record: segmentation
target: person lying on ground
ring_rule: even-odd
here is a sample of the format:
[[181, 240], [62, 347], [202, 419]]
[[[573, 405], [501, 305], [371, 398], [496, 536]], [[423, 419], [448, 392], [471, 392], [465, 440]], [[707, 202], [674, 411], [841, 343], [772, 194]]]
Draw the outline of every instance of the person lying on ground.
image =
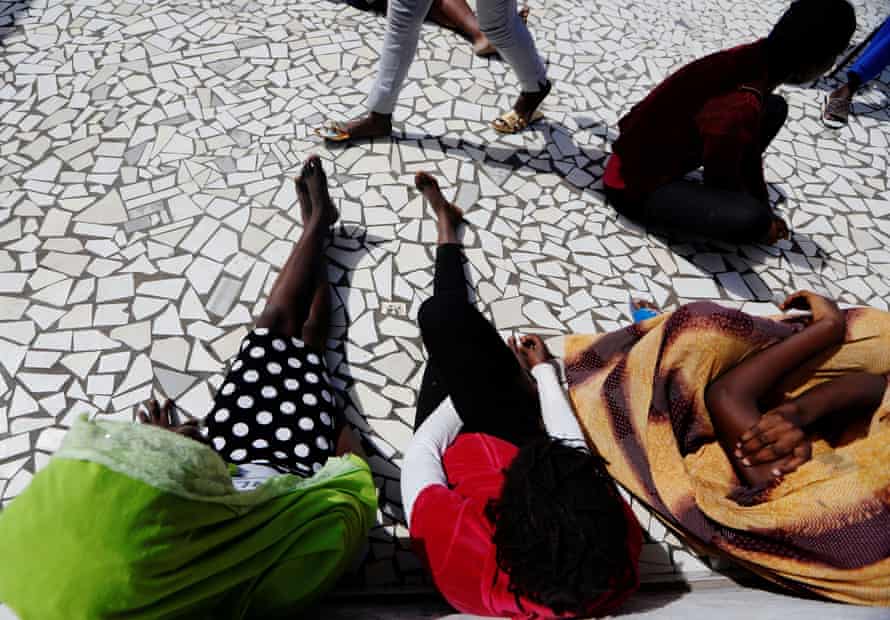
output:
[[584, 617], [606, 615], [619, 606], [638, 586], [638, 560], [642, 542], [640, 526], [605, 470], [602, 458], [588, 449], [558, 378], [558, 370], [544, 340], [534, 335], [504, 342], [493, 325], [468, 301], [458, 230], [462, 212], [446, 201], [433, 177], [421, 172], [415, 181], [437, 215], [438, 240], [433, 296], [422, 304], [417, 319], [429, 357], [418, 398], [414, 438], [406, 451], [401, 480], [402, 498], [413, 546], [428, 566], [436, 586], [453, 607], [464, 613], [529, 618]]
[[886, 500], [890, 482], [890, 313], [871, 308], [839, 309], [833, 301], [806, 290], [790, 295], [781, 307], [809, 312], [779, 317], [760, 317], [708, 302], [695, 302], [607, 334], [570, 334], [565, 337], [565, 363], [571, 401], [586, 438], [606, 460], [609, 474], [697, 552], [722, 556], [790, 589], [857, 604], [890, 605], [887, 583], [890, 578], [890, 507]]
[[245, 338], [202, 428], [196, 421], [179, 421], [173, 402], [150, 401], [139, 415], [142, 424], [79, 419], [50, 462], [0, 516], [0, 599], [24, 619], [57, 620], [120, 617], [139, 619], [176, 618], [264, 618], [291, 617], [332, 587], [363, 547], [377, 511], [376, 488], [359, 444], [348, 430], [335, 400], [323, 359], [330, 317], [324, 252], [327, 237], [337, 217], [319, 160], [315, 156], [307, 161], [297, 184], [304, 226], [299, 240], [273, 286], [257, 325]]
[[[615, 211], [645, 226], [699, 235], [734, 243], [773, 243], [790, 235], [786, 223], [771, 211], [763, 169], [763, 153], [785, 122], [788, 106], [783, 98], [773, 92], [780, 84], [804, 84], [826, 72], [849, 41], [856, 26], [854, 10], [847, 0], [796, 0], [779, 20], [768, 37], [695, 60], [668, 77], [618, 122], [620, 131], [604, 174], [604, 190]], [[704, 183], [683, 179], [685, 174], [702, 167]]]

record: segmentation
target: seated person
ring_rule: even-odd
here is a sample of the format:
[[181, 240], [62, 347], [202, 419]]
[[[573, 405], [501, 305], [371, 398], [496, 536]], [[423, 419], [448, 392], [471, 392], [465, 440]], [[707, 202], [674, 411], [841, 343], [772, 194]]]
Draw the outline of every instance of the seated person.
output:
[[[772, 243], [789, 236], [787, 225], [771, 211], [763, 172], [762, 155], [785, 121], [788, 104], [773, 92], [781, 83], [804, 84], [825, 73], [848, 43], [855, 28], [854, 10], [846, 0], [796, 0], [765, 39], [710, 55], [689, 64], [666, 79], [619, 121], [620, 131], [604, 175], [604, 191], [617, 212], [644, 225], [706, 236], [733, 243]], [[684, 175], [702, 166], [705, 184], [682, 179]]]
[[830, 128], [839, 129], [847, 124], [853, 97], [863, 86], [880, 75], [890, 63], [890, 17], [888, 17], [875, 33], [872, 39], [857, 60], [847, 72], [847, 78], [846, 82], [829, 94], [823, 102], [822, 117], [824, 124]]
[[325, 177], [317, 158], [310, 158], [297, 182], [304, 223], [302, 235], [275, 283], [257, 326], [246, 338], [207, 419], [207, 437], [195, 420], [178, 425], [172, 403], [149, 402], [142, 425], [86, 419], [78, 420], [51, 461], [0, 516], [0, 599], [23, 619], [60, 620], [103, 618], [288, 618], [332, 587], [360, 550], [377, 513], [376, 491], [370, 471], [336, 407], [324, 364], [329, 308], [324, 252], [327, 235], [337, 215], [327, 192]]
[[550, 353], [540, 337], [530, 336], [505, 344], [494, 327], [468, 301], [457, 230], [462, 212], [444, 199], [433, 177], [420, 173], [416, 184], [430, 202], [439, 220], [434, 295], [421, 306], [418, 319], [429, 358], [419, 396], [414, 438], [407, 451], [402, 469], [402, 497], [414, 547], [427, 564], [437, 587], [453, 607], [465, 613], [493, 616], [550, 618], [604, 615], [617, 608], [638, 586], [637, 562], [641, 547], [641, 528], [604, 469], [603, 459], [589, 451], [562, 388]]

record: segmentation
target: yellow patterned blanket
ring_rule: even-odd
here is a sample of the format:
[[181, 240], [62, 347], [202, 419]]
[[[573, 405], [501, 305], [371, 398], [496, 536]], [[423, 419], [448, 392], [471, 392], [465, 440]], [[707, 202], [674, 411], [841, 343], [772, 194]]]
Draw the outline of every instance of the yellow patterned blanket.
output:
[[[801, 329], [800, 322], [759, 318], [709, 303], [693, 303], [626, 329], [602, 335], [571, 335], [566, 338], [566, 367], [572, 401], [588, 440], [608, 460], [610, 474], [697, 549], [728, 556], [773, 581], [792, 588], [804, 589], [836, 600], [869, 605], [890, 605], [890, 390], [873, 418], [867, 436], [836, 450], [820, 438], [813, 443], [813, 459], [756, 496], [755, 501], [738, 502], [740, 483], [716, 439], [703, 396], [709, 383], [747, 357]], [[788, 399], [818, 384], [848, 372], [890, 373], [890, 314], [872, 309], [847, 310], [847, 335], [844, 342], [791, 373], [776, 388], [770, 400]]]

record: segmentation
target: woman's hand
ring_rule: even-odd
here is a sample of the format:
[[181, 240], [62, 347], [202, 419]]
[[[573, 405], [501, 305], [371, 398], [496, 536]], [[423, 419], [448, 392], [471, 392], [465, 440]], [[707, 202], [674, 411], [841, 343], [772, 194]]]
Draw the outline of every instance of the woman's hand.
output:
[[144, 424], [156, 426], [185, 436], [202, 443], [207, 443], [206, 439], [201, 433], [199, 419], [190, 419], [184, 423], [180, 424], [175, 423], [178, 416], [175, 410], [175, 403], [169, 399], [162, 408], [156, 399], [151, 399], [143, 404], [144, 410], [138, 410], [139, 420]]
[[537, 335], [522, 336], [519, 341], [512, 337], [508, 338], [508, 345], [514, 353], [523, 369], [529, 371], [538, 364], [550, 361], [553, 357], [544, 341]]
[[758, 422], [742, 435], [736, 444], [735, 455], [746, 468], [781, 460], [771, 472], [776, 477], [792, 472], [812, 457], [812, 445], [804, 429], [808, 415], [796, 401], [784, 403], [764, 414]]
[[789, 295], [781, 305], [781, 309], [784, 311], [791, 309], [806, 310], [810, 311], [814, 323], [821, 322], [829, 322], [838, 326], [842, 332], [845, 326], [845, 318], [843, 313], [834, 301], [811, 291], [802, 290]]

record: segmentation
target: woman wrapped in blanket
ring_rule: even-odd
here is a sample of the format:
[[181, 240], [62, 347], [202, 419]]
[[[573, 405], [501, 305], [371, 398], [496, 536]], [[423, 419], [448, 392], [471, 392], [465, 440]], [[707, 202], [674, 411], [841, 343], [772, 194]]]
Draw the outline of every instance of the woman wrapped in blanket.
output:
[[765, 406], [766, 399], [783, 377], [822, 354], [843, 343], [846, 335], [846, 318], [834, 301], [809, 291], [799, 291], [783, 301], [782, 310], [797, 309], [811, 311], [811, 321], [805, 328], [738, 364], [708, 386], [705, 397], [718, 439], [732, 462], [740, 478], [755, 488], [767, 486], [775, 479], [794, 471], [811, 458], [814, 434], [824, 437], [833, 446], [847, 445], [867, 434], [872, 417], [883, 399], [887, 384], [886, 376], [865, 371], [851, 372], [820, 384], [795, 397]]
[[406, 453], [402, 471], [402, 496], [414, 548], [424, 559], [439, 590], [452, 606], [464, 613], [521, 618], [585, 617], [606, 614], [620, 605], [637, 586], [641, 528], [605, 471], [603, 460], [589, 451], [558, 379], [558, 371], [544, 342], [534, 335], [505, 343], [495, 329], [469, 301], [457, 233], [462, 211], [445, 201], [434, 178], [421, 172], [415, 182], [436, 212], [438, 232], [434, 294], [419, 310], [420, 329], [429, 357], [418, 401], [415, 436]]
[[376, 514], [376, 492], [369, 469], [336, 407], [322, 355], [326, 345], [329, 308], [324, 248], [329, 230], [337, 217], [318, 158], [309, 159], [296, 183], [305, 227], [274, 285], [255, 329], [246, 337], [202, 430], [195, 420], [178, 425], [173, 404], [150, 402], [140, 424], [80, 420], [74, 425], [51, 462], [0, 516], [0, 598], [24, 620], [127, 618], [288, 618], [332, 586], [360, 549]]
[[845, 602], [890, 606], [890, 393], [886, 386], [890, 365], [890, 313], [868, 308], [839, 309], [835, 302], [806, 290], [788, 296], [781, 308], [809, 312], [777, 318], [758, 317], [708, 302], [692, 303], [624, 329], [601, 335], [571, 335], [566, 338], [566, 371], [573, 404], [586, 436], [608, 462], [608, 472], [696, 550], [725, 556], [783, 586]]

